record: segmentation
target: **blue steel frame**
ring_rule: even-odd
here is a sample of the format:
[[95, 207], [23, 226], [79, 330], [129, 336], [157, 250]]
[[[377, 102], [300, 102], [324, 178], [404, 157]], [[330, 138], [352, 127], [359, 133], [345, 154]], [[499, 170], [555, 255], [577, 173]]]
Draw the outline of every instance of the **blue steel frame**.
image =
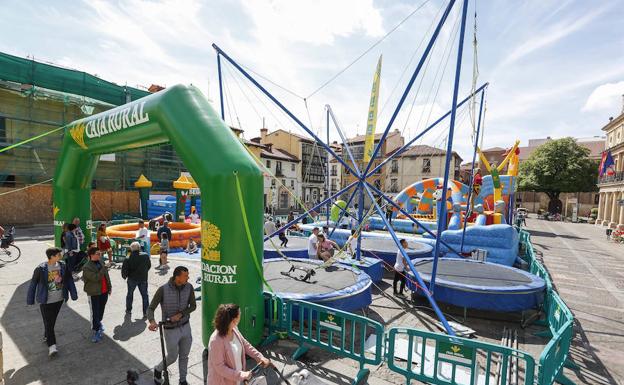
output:
[[[442, 211], [438, 223], [434, 253], [434, 264], [429, 291], [400, 244], [397, 236], [371, 191], [371, 187], [382, 197], [405, 214], [403, 210], [372, 185], [365, 181], [390, 160], [403, 152], [419, 138], [451, 114], [449, 133], [445, 166], [444, 186], [448, 185], [450, 159], [457, 108], [486, 88], [487, 83], [482, 86], [460, 103], [457, 103], [466, 20], [468, 0], [463, 0], [462, 20], [457, 59], [452, 104], [452, 109], [387, 159], [382, 162], [371, 171], [372, 166], [390, 130], [434, 44], [456, 1], [450, 0], [448, 5], [440, 19], [419, 62], [410, 79], [394, 111], [389, 122], [364, 171], [360, 171], [349, 150], [347, 149], [353, 163], [355, 170], [333, 151], [329, 143], [325, 143], [288, 109], [220, 48], [215, 44], [211, 44], [217, 53], [221, 110], [222, 119], [224, 116], [224, 104], [222, 88], [221, 61], [221, 55], [315, 140], [320, 145], [352, 174], [357, 177], [356, 181], [316, 205], [294, 220], [286, 224], [272, 234], [265, 237], [266, 240], [299, 221], [309, 212], [329, 203], [333, 199], [357, 185], [357, 189], [351, 194], [347, 207], [351, 202], [357, 192], [359, 192], [358, 217], [360, 225], [363, 219], [364, 193], [366, 191], [401, 252], [408, 263], [420, 286], [425, 289], [425, 294], [436, 314], [444, 326], [448, 334], [455, 335], [433, 298], [441, 231], [446, 227], [446, 223], [441, 219], [446, 217], [446, 205], [442, 204]], [[361, 236], [358, 238], [357, 259], [360, 260]], [[329, 117], [333, 115], [328, 107], [327, 120], [327, 129], [329, 132]], [[442, 201], [446, 201], [446, 188], [442, 190]], [[418, 221], [412, 218], [417, 225], [423, 227]], [[347, 210], [342, 210], [340, 220]], [[452, 252], [458, 253], [447, 245]]]

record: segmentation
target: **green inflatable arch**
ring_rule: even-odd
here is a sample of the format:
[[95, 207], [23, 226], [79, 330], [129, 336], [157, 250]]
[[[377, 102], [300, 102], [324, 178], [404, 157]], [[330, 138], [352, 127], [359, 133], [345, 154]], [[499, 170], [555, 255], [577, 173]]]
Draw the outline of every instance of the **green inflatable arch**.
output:
[[[165, 90], [111, 110], [74, 122], [65, 127], [65, 135], [55, 174], [53, 195], [55, 242], [59, 246], [63, 223], [79, 217], [88, 243], [91, 233], [91, 183], [101, 154], [123, 151], [170, 142], [201, 189], [202, 209], [202, 290], [203, 342], [206, 347], [212, 330], [211, 321], [218, 304], [233, 302], [241, 306], [242, 317], [239, 328], [253, 344], [259, 342], [262, 336], [264, 317], [262, 276], [263, 230], [263, 177], [260, 169], [231, 130], [221, 119], [196, 87], [177, 85]], [[238, 199], [239, 190], [244, 204], [245, 214]], [[261, 261], [253, 261], [253, 254]]]

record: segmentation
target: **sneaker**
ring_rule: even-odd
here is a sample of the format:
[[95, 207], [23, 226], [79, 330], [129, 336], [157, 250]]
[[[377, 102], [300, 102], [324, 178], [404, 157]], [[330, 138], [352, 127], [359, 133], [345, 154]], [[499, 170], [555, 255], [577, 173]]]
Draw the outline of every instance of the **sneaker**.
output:
[[105, 328], [103, 324], [101, 322], [100, 325], [99, 332], [102, 333], [105, 331]]
[[57, 355], [58, 354], [58, 350], [57, 349], [56, 344], [49, 346], [49, 357], [53, 357]]
[[162, 372], [155, 369], [154, 370], [153, 374], [154, 384], [157, 385], [163, 385]]
[[401, 292], [394, 294], [399, 297], [406, 297], [404, 296], [406, 295]]
[[95, 333], [95, 335], [97, 339], [96, 343], [97, 342], [100, 342], [103, 338], [103, 330], [101, 329], [99, 330]]
[[98, 332], [97, 331], [93, 331], [91, 339], [92, 344], [93, 343], [97, 343], [99, 341], [97, 337]]

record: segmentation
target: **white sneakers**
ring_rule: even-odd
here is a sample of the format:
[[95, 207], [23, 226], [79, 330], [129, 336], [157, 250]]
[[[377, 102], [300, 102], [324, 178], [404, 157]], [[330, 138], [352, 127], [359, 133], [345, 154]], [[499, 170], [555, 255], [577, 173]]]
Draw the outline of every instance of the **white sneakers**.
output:
[[57, 349], [56, 344], [49, 346], [49, 357], [53, 357], [57, 355], [58, 354], [58, 350]]

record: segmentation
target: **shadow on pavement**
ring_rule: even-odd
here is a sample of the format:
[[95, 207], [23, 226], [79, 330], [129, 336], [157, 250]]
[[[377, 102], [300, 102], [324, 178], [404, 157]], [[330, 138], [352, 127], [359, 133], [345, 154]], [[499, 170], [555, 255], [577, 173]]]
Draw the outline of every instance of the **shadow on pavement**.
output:
[[541, 231], [535, 230], [528, 230], [532, 237], [533, 236], [537, 237], [560, 238], [570, 239], [581, 240], [585, 240], [590, 239], [585, 237], [580, 237], [573, 235], [561, 234], [557, 234], [550, 232]]
[[[17, 370], [11, 368], [4, 373], [5, 385], [20, 385], [38, 381], [48, 385], [87, 384], [115, 384], [125, 380], [126, 370], [132, 367], [142, 372], [150, 370], [130, 353], [106, 337], [98, 344], [90, 343], [90, 321], [86, 319], [66, 305], [63, 305], [56, 324], [56, 336], [59, 353], [57, 357], [49, 359], [47, 346], [43, 341], [43, 324], [38, 305], [26, 306], [26, 297], [29, 281], [17, 287], [3, 312], [0, 322], [6, 331], [5, 346], [9, 338], [15, 343], [21, 357], [10, 357], [5, 353], [5, 366], [21, 367]], [[78, 302], [87, 302], [84, 293], [79, 292]], [[137, 333], [139, 327], [133, 325], [131, 333]]]
[[576, 318], [575, 323], [575, 333], [570, 350], [570, 359], [579, 366], [577, 369], [573, 370], [575, 374], [581, 382], [585, 384], [608, 385], [617, 385], [618, 383], [613, 377], [597, 355], [592, 347], [582, 326], [580, 321]]

